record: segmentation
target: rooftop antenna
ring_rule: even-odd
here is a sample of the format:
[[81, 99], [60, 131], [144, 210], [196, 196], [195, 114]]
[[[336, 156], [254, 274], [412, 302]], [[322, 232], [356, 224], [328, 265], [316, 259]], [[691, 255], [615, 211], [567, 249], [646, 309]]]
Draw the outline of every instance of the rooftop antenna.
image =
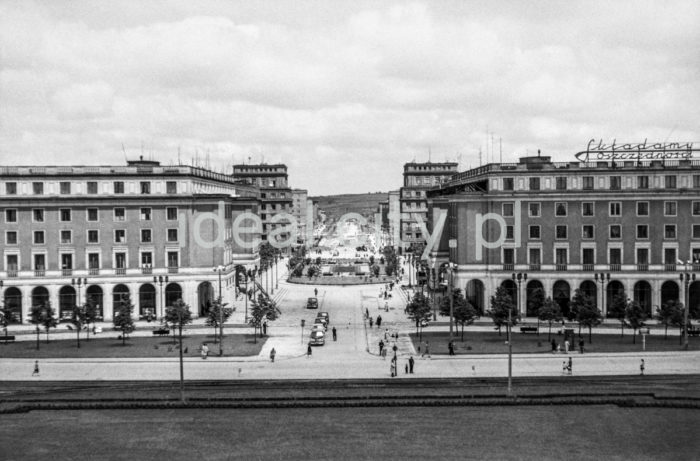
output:
[[181, 157], [180, 159], [181, 153], [181, 149], [179, 145], [178, 148], [178, 165], [182, 164], [181, 163]]
[[499, 162], [502, 163], [502, 138], [499, 137]]
[[124, 154], [125, 158], [125, 161], [128, 162], [128, 160], [124, 145], [122, 142], [121, 146], [122, 144], [122, 150]]
[[431, 163], [431, 147], [429, 144], [429, 159], [428, 163]]

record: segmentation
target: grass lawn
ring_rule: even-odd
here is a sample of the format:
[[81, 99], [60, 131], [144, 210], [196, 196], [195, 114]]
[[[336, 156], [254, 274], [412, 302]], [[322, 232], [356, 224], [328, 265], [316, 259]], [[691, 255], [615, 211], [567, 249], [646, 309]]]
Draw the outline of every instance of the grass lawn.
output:
[[[22, 341], [6, 344], [0, 344], [0, 357], [13, 358], [122, 358], [179, 357], [179, 348], [172, 336], [168, 337], [134, 337], [127, 339], [125, 345], [113, 335], [109, 337], [92, 336], [88, 342], [83, 336], [80, 341], [81, 347], [77, 349], [77, 342], [75, 338], [71, 340], [66, 339], [45, 341], [45, 335], [41, 336], [40, 350], [36, 350], [36, 341]], [[229, 334], [224, 336], [224, 356], [253, 356], [259, 353], [267, 338], [258, 338], [255, 344], [253, 334]], [[183, 335], [183, 350], [186, 357], [200, 356], [200, 347], [205, 341], [210, 348], [210, 355], [218, 356], [219, 346], [215, 343], [213, 334], [209, 335]]]
[[[455, 354], [500, 354], [508, 352], [506, 342], [506, 333], [504, 329], [500, 337], [497, 331], [489, 332], [470, 332], [467, 327], [464, 334], [464, 343], [461, 339], [461, 330], [457, 331], [454, 338]], [[642, 352], [642, 338], [638, 335], [635, 345], [632, 341], [631, 330], [626, 332], [622, 339], [619, 333], [615, 334], [593, 334], [591, 344], [587, 331], [583, 334], [585, 352]], [[513, 353], [551, 353], [552, 348], [546, 332], [538, 334], [522, 334], [517, 326], [513, 331]], [[662, 334], [646, 335], [646, 351], [676, 351], [681, 349], [678, 337], [669, 336], [666, 340]], [[427, 340], [430, 346], [430, 353], [440, 355], [448, 353], [449, 332], [423, 332], [422, 337], [423, 344], [420, 350], [424, 349]], [[690, 337], [689, 346], [691, 350], [700, 350], [700, 338]], [[410, 336], [416, 350], [421, 346], [418, 335], [412, 332]], [[553, 332], [551, 338], [563, 347], [564, 337]], [[578, 336], [575, 336], [575, 342], [573, 346], [578, 353]]]
[[210, 409], [43, 411], [3, 416], [3, 430], [0, 434], [0, 459], [50, 459], [54, 460], [95, 459], [129, 460], [144, 459], [191, 460], [196, 459], [229, 460], [303, 459], [320, 460], [368, 460], [489, 459], [508, 460], [535, 459], [539, 460], [690, 459], [697, 456], [697, 411], [656, 408], [623, 408], [602, 405], [594, 406], [460, 407], [336, 408], [214, 410]]

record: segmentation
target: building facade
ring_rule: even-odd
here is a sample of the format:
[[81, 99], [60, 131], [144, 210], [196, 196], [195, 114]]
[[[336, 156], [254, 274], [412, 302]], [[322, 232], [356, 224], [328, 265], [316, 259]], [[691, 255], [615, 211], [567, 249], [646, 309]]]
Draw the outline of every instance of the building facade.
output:
[[424, 243], [424, 236], [418, 223], [420, 219], [427, 223], [428, 208], [426, 195], [427, 191], [449, 180], [453, 174], [457, 173], [458, 164], [452, 162], [434, 163], [430, 162], [424, 163], [417, 163], [413, 162], [404, 164], [403, 179], [403, 186], [399, 191], [400, 219], [400, 235], [403, 248], [410, 248]]
[[253, 231], [234, 237], [233, 220], [243, 212], [258, 214], [259, 192], [256, 187], [236, 184], [230, 176], [190, 166], [161, 166], [157, 161], [129, 161], [127, 166], [92, 166], [0, 167], [0, 297], [14, 322], [29, 321], [31, 307], [49, 302], [62, 320], [68, 318], [74, 305], [90, 301], [95, 304], [103, 320], [111, 320], [117, 303], [128, 296], [135, 307], [134, 318], [162, 317], [164, 308], [180, 298], [191, 306], [194, 316], [205, 315], [218, 289], [219, 278], [212, 268], [223, 265], [222, 289], [223, 299], [230, 299], [235, 288], [237, 268], [252, 267], [257, 263], [257, 251], [253, 242], [260, 236]]
[[687, 293], [691, 308], [700, 304], [700, 280], [684, 285], [679, 277], [682, 272], [700, 272], [700, 160], [554, 163], [547, 157], [523, 157], [515, 164], [491, 164], [457, 174], [450, 181], [428, 193], [431, 222], [436, 222], [439, 213], [445, 213], [447, 220], [436, 251], [431, 254], [431, 264], [438, 272], [447, 262], [455, 264], [454, 280], [480, 312], [488, 310], [489, 300], [498, 287], [504, 286], [516, 302], [522, 315], [536, 317], [535, 292], [540, 289], [558, 303], [566, 316], [570, 313], [569, 302], [577, 289], [593, 298], [604, 315], [617, 295], [638, 301], [650, 316], [664, 302], [675, 300], [685, 303]]
[[312, 227], [308, 230], [309, 218], [309, 208], [308, 191], [303, 189], [293, 189], [292, 192], [293, 201], [292, 210], [292, 214], [296, 220], [298, 227], [297, 244], [304, 244], [307, 239], [307, 232], [312, 233], [313, 231], [313, 216], [310, 221]]

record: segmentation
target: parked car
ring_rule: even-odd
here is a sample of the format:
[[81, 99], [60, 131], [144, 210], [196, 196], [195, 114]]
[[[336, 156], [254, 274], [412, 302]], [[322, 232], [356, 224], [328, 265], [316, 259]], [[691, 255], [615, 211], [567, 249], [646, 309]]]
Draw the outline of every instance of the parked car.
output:
[[306, 308], [309, 309], [317, 309], [318, 307], [318, 299], [315, 297], [310, 297], [309, 299], [308, 297]]
[[309, 344], [313, 346], [319, 345], [321, 346], [325, 344], [325, 333], [322, 331], [312, 331], [310, 335], [310, 339]]
[[317, 325], [322, 325], [325, 331], [326, 328], [327, 329], [328, 322], [323, 318], [317, 318], [314, 320], [314, 324]]
[[327, 312], [318, 312], [317, 314], [317, 318], [325, 318], [328, 325], [330, 322], [329, 313]]

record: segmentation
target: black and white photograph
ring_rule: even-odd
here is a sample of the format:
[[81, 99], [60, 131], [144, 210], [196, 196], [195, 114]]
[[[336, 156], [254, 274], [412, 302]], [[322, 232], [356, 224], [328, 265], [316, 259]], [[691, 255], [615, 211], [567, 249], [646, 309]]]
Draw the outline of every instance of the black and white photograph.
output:
[[523, 460], [695, 460], [700, 454], [700, 4], [694, 0], [415, 0], [201, 0], [0, 0], [0, 460]]

